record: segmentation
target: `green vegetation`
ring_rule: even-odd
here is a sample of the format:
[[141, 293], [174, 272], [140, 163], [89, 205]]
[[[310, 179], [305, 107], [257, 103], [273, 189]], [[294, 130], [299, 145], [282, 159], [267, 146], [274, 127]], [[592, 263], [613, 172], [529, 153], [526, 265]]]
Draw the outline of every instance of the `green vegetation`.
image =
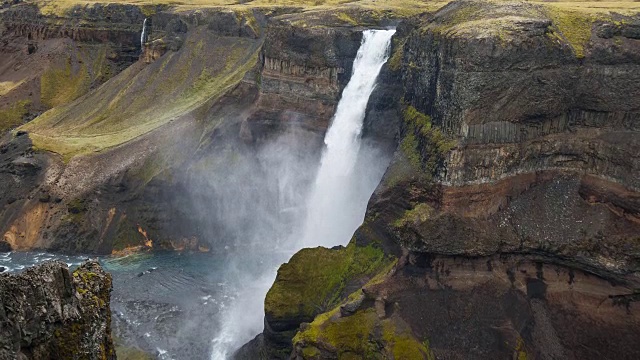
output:
[[529, 360], [533, 358], [531, 357], [530, 357], [526, 351], [526, 349], [524, 341], [520, 336], [519, 338], [518, 336], [515, 350], [515, 359], [520, 360]]
[[[72, 359], [84, 355], [82, 351], [87, 351], [82, 346], [85, 339], [93, 334], [96, 319], [101, 314], [106, 316], [107, 326], [110, 326], [110, 313], [106, 305], [110, 295], [111, 285], [111, 279], [109, 276], [101, 277], [100, 275], [80, 267], [72, 272], [73, 282], [77, 291], [80, 296], [83, 312], [80, 317], [68, 324], [64, 324], [65, 332], [59, 328], [53, 331], [55, 340], [51, 355], [55, 358], [60, 359]], [[103, 359], [112, 358], [114, 349], [110, 348], [108, 349], [101, 345], [100, 348], [100, 353], [96, 354], [96, 358]]]
[[[341, 8], [351, 8], [355, 6], [367, 9], [375, 9], [383, 11], [390, 11], [402, 16], [408, 16], [422, 12], [435, 10], [448, 2], [446, 1], [399, 0], [258, 0], [248, 1], [226, 0], [109, 0], [102, 3], [131, 4], [140, 6], [146, 16], [152, 14], [158, 5], [171, 6], [183, 9], [222, 7], [236, 9], [291, 7], [303, 8], [307, 10], [323, 10]], [[91, 6], [102, 2], [95, 0], [32, 0], [39, 5], [43, 14], [64, 15], [76, 6]]]
[[401, 67], [402, 63], [402, 59], [404, 55], [404, 48], [406, 43], [406, 39], [398, 40], [400, 39], [394, 39], [394, 51], [392, 55], [389, 59], [388, 64], [389, 68], [393, 71], [399, 71]]
[[319, 353], [318, 346], [335, 352], [338, 358], [369, 359], [400, 359], [404, 360], [421, 359], [435, 359], [430, 349], [414, 337], [409, 327], [401, 319], [394, 317], [380, 320], [374, 308], [361, 309], [351, 316], [339, 317], [339, 310], [337, 308], [329, 312], [319, 315], [307, 328], [297, 333], [293, 340], [295, 347], [302, 347], [303, 354]]
[[86, 211], [87, 209], [86, 201], [85, 200], [80, 198], [76, 198], [68, 203], [67, 207], [69, 212], [72, 213], [76, 214], [81, 213]]
[[398, 324], [390, 319], [382, 320], [383, 338], [387, 345], [393, 355], [394, 359], [422, 359], [435, 360], [435, 356], [430, 349], [428, 340], [421, 343], [415, 338], [408, 327], [409, 326], [398, 326]]
[[67, 160], [76, 155], [91, 153], [122, 144], [202, 107], [209, 105], [240, 82], [246, 73], [256, 64], [261, 42], [243, 38], [208, 37], [204, 32], [195, 32], [188, 38], [180, 51], [170, 53], [146, 67], [132, 66], [86, 96], [85, 100], [52, 109], [24, 126], [37, 148], [59, 153]]
[[[571, 10], [562, 10], [558, 8], [550, 7], [549, 15], [552, 20], [554, 25], [560, 34], [560, 37], [565, 39], [570, 44], [574, 51], [577, 58], [584, 58], [585, 55], [584, 50], [591, 38], [592, 26], [596, 19], [596, 17], [590, 14]], [[553, 34], [558, 35], [558, 33]]]
[[370, 276], [374, 274], [386, 265], [388, 261], [381, 249], [372, 246], [362, 247], [358, 246], [352, 241], [347, 247], [337, 250], [322, 248], [304, 249], [295, 254], [288, 263], [281, 266], [276, 281], [269, 291], [265, 301], [265, 310], [270, 316], [281, 318], [311, 317], [334, 307], [341, 301], [340, 297], [348, 283], [359, 278]]
[[354, 26], [358, 25], [358, 22], [351, 17], [346, 13], [342, 12], [338, 12], [338, 13], [334, 15], [340, 20], [346, 23]]
[[393, 223], [393, 226], [397, 228], [403, 227], [407, 225], [417, 225], [426, 221], [435, 214], [435, 210], [431, 206], [425, 203], [420, 203], [415, 205], [413, 209], [405, 211], [404, 215]]
[[24, 100], [13, 104], [13, 105], [5, 109], [0, 109], [0, 134], [1, 134], [8, 130], [20, 125], [24, 122], [24, 118], [27, 113], [28, 115], [28, 108], [30, 104], [30, 100]]
[[419, 170], [430, 179], [436, 173], [437, 169], [442, 163], [446, 154], [454, 148], [457, 144], [455, 140], [448, 139], [439, 129], [432, 126], [430, 117], [420, 112], [412, 106], [405, 104], [404, 117], [404, 121], [406, 129], [406, 134], [400, 144], [400, 147], [408, 161], [414, 169]]
[[129, 247], [135, 246], [139, 246], [144, 244], [145, 238], [139, 233], [135, 224], [131, 222], [123, 215], [118, 221], [118, 226], [114, 242], [112, 246], [112, 250], [116, 252], [121, 251]]
[[571, 1], [551, 2], [537, 1], [537, 3], [543, 5], [546, 11], [546, 15], [553, 21], [553, 35], [565, 40], [573, 49], [577, 58], [583, 58], [585, 55], [585, 49], [591, 38], [592, 27], [596, 21], [607, 21], [615, 23], [612, 19], [612, 13], [624, 15], [634, 15], [640, 13], [640, 2], [632, 1], [604, 1], [600, 2], [590, 1]]
[[80, 66], [79, 70], [75, 73], [72, 71], [71, 58], [67, 58], [64, 68], [50, 68], [41, 77], [41, 102], [49, 107], [54, 107], [68, 103], [84, 94], [89, 90], [90, 80], [88, 72], [84, 64]]

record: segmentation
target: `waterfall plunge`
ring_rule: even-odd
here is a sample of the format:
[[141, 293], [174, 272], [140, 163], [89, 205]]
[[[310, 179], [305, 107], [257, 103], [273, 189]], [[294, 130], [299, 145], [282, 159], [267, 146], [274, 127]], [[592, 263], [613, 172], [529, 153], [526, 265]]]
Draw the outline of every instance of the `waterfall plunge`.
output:
[[[332, 123], [325, 137], [326, 145], [311, 193], [306, 199], [307, 214], [305, 219], [301, 219], [303, 234], [292, 235], [289, 240], [291, 255], [302, 247], [331, 246], [348, 242], [355, 229], [360, 225], [363, 219], [368, 199], [382, 176], [386, 162], [380, 159], [375, 149], [364, 149], [360, 153], [361, 143], [360, 136], [366, 109], [370, 96], [374, 89], [377, 77], [389, 54], [390, 42], [395, 30], [369, 30], [364, 32], [362, 43], [354, 62], [352, 78], [344, 91]], [[265, 269], [264, 275], [259, 278], [251, 278], [241, 274], [231, 281], [243, 284], [231, 306], [225, 308], [220, 329], [212, 341], [211, 360], [229, 359], [236, 350], [262, 330], [264, 313], [264, 299], [276, 276], [277, 269]], [[361, 165], [366, 171], [355, 171], [357, 163], [366, 159]], [[366, 177], [365, 182], [360, 177]]]
[[361, 144], [360, 136], [369, 98], [375, 87], [376, 80], [382, 67], [389, 57], [390, 41], [396, 30], [366, 30], [363, 35], [363, 40], [354, 63], [352, 76], [344, 91], [332, 123], [325, 137], [326, 148], [323, 153], [320, 167], [307, 206], [307, 212], [302, 239], [302, 247], [324, 246], [328, 247], [347, 243], [355, 230], [362, 222], [368, 198], [371, 194], [363, 194], [363, 190], [359, 189], [353, 171]]
[[147, 40], [147, 18], [145, 18], [143, 22], [142, 31], [140, 41], [142, 50], [143, 48], [144, 50], [144, 45]]

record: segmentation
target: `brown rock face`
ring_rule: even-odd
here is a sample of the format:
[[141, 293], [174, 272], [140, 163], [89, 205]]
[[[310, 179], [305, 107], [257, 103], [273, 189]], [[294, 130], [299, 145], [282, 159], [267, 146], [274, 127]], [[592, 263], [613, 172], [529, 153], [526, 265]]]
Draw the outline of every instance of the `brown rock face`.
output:
[[111, 276], [103, 271], [97, 262], [88, 261], [71, 273], [65, 264], [60, 262], [49, 262], [33, 267], [18, 275], [0, 274], [0, 358], [5, 359], [116, 359], [115, 352], [111, 337], [111, 315], [110, 308]]
[[375, 298], [384, 295], [387, 311], [386, 317], [399, 316], [409, 323], [414, 335], [419, 339], [428, 339], [430, 349], [438, 358], [459, 359], [517, 358], [522, 357], [541, 359], [582, 359], [597, 358], [596, 354], [605, 349], [607, 358], [630, 359], [637, 357], [638, 347], [634, 340], [640, 323], [640, 308], [631, 300], [635, 297], [632, 285], [607, 281], [588, 273], [557, 264], [551, 264], [539, 257], [508, 256], [475, 258], [429, 256], [413, 253], [402, 260], [395, 273], [382, 284], [367, 289], [368, 297]]
[[[586, 264], [617, 272], [637, 271], [637, 253], [640, 228], [637, 223], [640, 167], [639, 97], [627, 95], [639, 93], [640, 59], [631, 55], [640, 44], [633, 36], [617, 42], [599, 35], [598, 29], [618, 22], [613, 18], [602, 18], [592, 24], [591, 40], [584, 46], [583, 54], [574, 53], [574, 45], [563, 40], [562, 27], [552, 21], [554, 9], [524, 4], [482, 4], [478, 2], [454, 2], [417, 26], [422, 30], [408, 33], [403, 51], [402, 77], [405, 82], [405, 100], [431, 117], [432, 124], [458, 144], [452, 150], [442, 149], [442, 160], [436, 167], [431, 188], [416, 185], [420, 192], [397, 188], [409, 198], [408, 212], [424, 202], [435, 211], [413, 222], [405, 221], [395, 228], [405, 246], [425, 252], [456, 255], [484, 255], [501, 252], [542, 251], [579, 259]], [[416, 147], [421, 161], [428, 163], [431, 155], [423, 142]], [[623, 18], [621, 23], [632, 24], [637, 18]], [[407, 130], [415, 129], [415, 124], [406, 123]], [[507, 22], [512, 16], [518, 21]]]
[[[488, 3], [477, 1], [457, 1], [430, 15], [400, 25], [396, 50], [390, 62], [404, 89], [396, 96], [402, 99], [404, 121], [395, 158], [371, 200], [363, 226], [354, 235], [359, 244], [377, 244], [398, 258], [398, 265], [388, 275], [362, 288], [366, 298], [356, 310], [321, 313], [309, 326], [302, 326], [293, 340], [293, 359], [339, 358], [354, 353], [365, 358], [433, 358], [460, 359], [514, 358], [564, 359], [637, 358], [640, 352], [636, 337], [639, 326], [640, 225], [638, 221], [640, 154], [640, 60], [636, 53], [640, 45], [633, 29], [637, 29], [638, 18], [613, 15], [589, 17], [590, 39], [580, 44], [567, 40], [572, 30], [558, 20], [557, 8], [520, 3]], [[410, 325], [409, 336], [394, 337], [385, 331], [389, 323]], [[407, 340], [416, 352], [410, 357], [396, 347]], [[366, 334], [346, 344], [337, 334]], [[360, 321], [367, 331], [353, 326]], [[353, 298], [344, 300], [343, 307], [352, 303]]]
[[352, 64], [359, 46], [361, 38], [360, 32], [349, 28], [314, 27], [309, 29], [276, 20], [266, 28], [263, 52], [260, 94], [257, 104], [257, 110], [249, 119], [252, 128], [257, 133], [294, 125], [322, 134], [327, 127], [339, 100], [341, 90], [350, 77]]

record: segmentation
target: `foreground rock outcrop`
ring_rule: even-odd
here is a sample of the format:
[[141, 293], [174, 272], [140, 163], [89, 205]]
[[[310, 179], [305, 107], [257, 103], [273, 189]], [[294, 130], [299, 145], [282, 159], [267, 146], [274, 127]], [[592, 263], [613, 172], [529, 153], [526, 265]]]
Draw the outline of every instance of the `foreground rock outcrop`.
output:
[[103, 270], [97, 262], [89, 261], [84, 263], [71, 273], [65, 263], [53, 261], [32, 267], [17, 275], [7, 274], [0, 274], [0, 359], [116, 359], [115, 352], [111, 336], [111, 315], [110, 308], [111, 276]]

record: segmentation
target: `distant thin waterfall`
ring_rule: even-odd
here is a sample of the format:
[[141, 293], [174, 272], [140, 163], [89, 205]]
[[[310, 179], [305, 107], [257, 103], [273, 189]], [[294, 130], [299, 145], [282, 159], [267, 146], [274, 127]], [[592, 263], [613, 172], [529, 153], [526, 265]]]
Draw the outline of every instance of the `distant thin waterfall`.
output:
[[347, 243], [355, 230], [362, 222], [366, 208], [366, 198], [372, 194], [365, 194], [365, 199], [362, 203], [361, 190], [355, 184], [353, 170], [361, 144], [361, 132], [366, 109], [370, 96], [375, 87], [376, 81], [382, 67], [388, 59], [391, 39], [396, 30], [366, 30], [363, 35], [362, 43], [354, 63], [352, 76], [344, 91], [331, 125], [325, 137], [325, 149], [322, 156], [321, 163], [312, 192], [307, 205], [307, 213], [302, 240], [303, 247], [325, 246], [329, 247]]
[[144, 45], [147, 40], [148, 35], [147, 32], [147, 18], [145, 18], [143, 22], [143, 24], [141, 36], [140, 40], [141, 46], [141, 48], [144, 48]]

